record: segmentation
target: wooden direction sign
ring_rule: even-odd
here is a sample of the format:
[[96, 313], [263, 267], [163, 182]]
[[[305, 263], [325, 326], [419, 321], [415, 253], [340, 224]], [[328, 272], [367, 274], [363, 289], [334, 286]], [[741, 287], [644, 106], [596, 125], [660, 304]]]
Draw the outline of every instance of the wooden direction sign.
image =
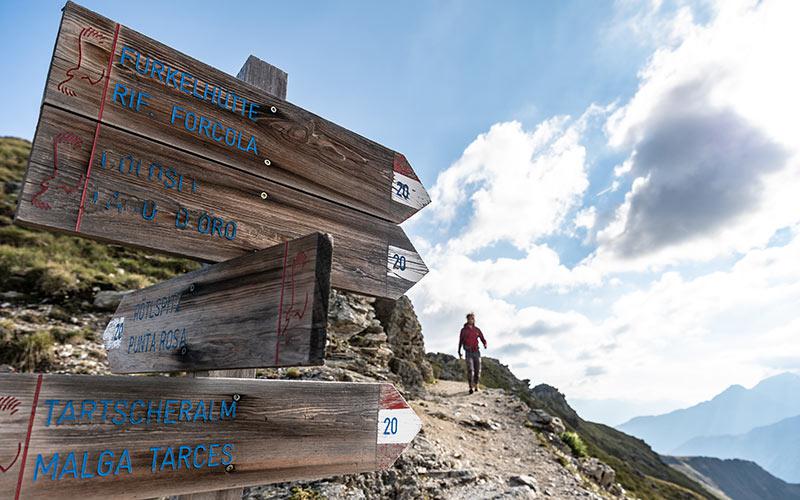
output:
[[102, 335], [112, 372], [119, 373], [160, 372], [313, 365], [323, 365], [326, 336], [331, 250], [331, 242], [327, 236], [317, 233], [308, 236], [192, 272], [126, 295]]
[[68, 1], [65, 8], [45, 91], [45, 102], [101, 122], [157, 140], [265, 179], [274, 181], [396, 223], [401, 222], [430, 202], [430, 198], [404, 156], [185, 55], [139, 33]]
[[[396, 225], [248, 173], [235, 171], [221, 164], [112, 127], [97, 127], [95, 122], [47, 105], [43, 105], [15, 222], [28, 226], [49, 229], [216, 262], [239, 256], [317, 231], [331, 234], [336, 244], [331, 279], [333, 287], [373, 296], [397, 298], [424, 276], [427, 269], [402, 229]], [[94, 152], [90, 176], [85, 170]], [[84, 211], [79, 209], [85, 185]], [[75, 230], [79, 216], [82, 222], [79, 232]]]
[[421, 421], [391, 384], [374, 383], [346, 383], [163, 377], [137, 377], [0, 374], [0, 480], [2, 498], [146, 498], [387, 469], [420, 430]]

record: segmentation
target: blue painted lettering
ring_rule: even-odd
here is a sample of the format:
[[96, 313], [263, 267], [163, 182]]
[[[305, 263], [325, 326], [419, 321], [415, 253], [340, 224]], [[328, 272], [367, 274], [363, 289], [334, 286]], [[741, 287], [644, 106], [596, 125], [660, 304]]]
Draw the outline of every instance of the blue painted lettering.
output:
[[134, 419], [134, 412], [137, 406], [144, 406], [144, 400], [135, 400], [132, 404], [130, 408], [130, 423], [135, 425], [140, 424], [144, 421], [144, 417], [142, 416], [137, 419]]
[[171, 447], [167, 447], [159, 470], [163, 470], [168, 464], [174, 472], [176, 466], [174, 458], [174, 454]]
[[89, 452], [84, 452], [82, 462], [80, 475], [81, 479], [88, 479], [94, 477], [94, 475], [89, 472], [87, 472], [87, 465], [89, 456]]
[[59, 417], [56, 422], [56, 425], [61, 425], [67, 420], [75, 421], [76, 419], [73, 403], [70, 399], [65, 404]]
[[152, 454], [151, 472], [154, 473], [156, 472], [158, 453], [162, 448], [160, 447], [151, 447], [150, 450], [151, 451], [153, 455]]
[[120, 102], [123, 106], [127, 106], [126, 97], [129, 97], [130, 90], [124, 85], [116, 82], [112, 96], [112, 102]]
[[114, 463], [113, 459], [115, 454], [109, 450], [104, 450], [100, 455], [98, 459], [97, 474], [101, 477], [106, 477], [112, 472]]
[[126, 59], [131, 61], [135, 61], [133, 54], [137, 54], [139, 53], [127, 46], [124, 46], [121, 51], [120, 58], [120, 65], [125, 66]]
[[200, 450], [205, 451], [206, 447], [203, 444], [196, 446], [195, 451], [194, 449], [193, 464], [196, 468], [200, 468], [204, 465], [202, 460], [199, 464], [197, 459], [200, 455]]
[[192, 455], [192, 448], [189, 446], [180, 446], [179, 449], [178, 459], [178, 463], [179, 469], [182, 461], [188, 471], [191, 467], [189, 460]]
[[150, 72], [150, 77], [155, 79], [158, 74], [158, 81], [164, 82], [164, 70], [163, 72], [164, 64], [159, 61], [154, 61], [152, 65], [151, 74]]
[[128, 417], [127, 413], [124, 408], [128, 406], [127, 405], [128, 401], [119, 400], [114, 403], [114, 409], [116, 416], [110, 421], [115, 425], [120, 425], [125, 422]]
[[[80, 420], [92, 420], [93, 418], [94, 411], [96, 407], [96, 402], [93, 400], [83, 400], [81, 403], [81, 409]], [[88, 405], [91, 405], [91, 409], [86, 410]]]
[[237, 403], [236, 401], [231, 401], [229, 405], [226, 400], [222, 400], [221, 402], [220, 417], [220, 421], [226, 417], [231, 419], [235, 419], [236, 415], [236, 411]]
[[120, 471], [124, 469], [130, 474], [132, 471], [132, 467], [130, 455], [127, 449], [123, 449], [122, 454], [113, 475], [119, 475]]
[[58, 470], [59, 460], [59, 454], [55, 452], [46, 466], [41, 454], [37, 455], [34, 472], [33, 481], [35, 482], [38, 478], [40, 469], [42, 474], [47, 474], [52, 466], [51, 480], [56, 480]]
[[53, 413], [53, 408], [54, 410], [55, 405], [59, 404], [60, 400], [52, 400], [50, 399], [45, 401], [48, 406], [48, 414], [46, 424], [46, 426], [50, 426]]
[[214, 461], [217, 457], [217, 456], [215, 452], [215, 448], [219, 448], [221, 446], [218, 444], [210, 444], [209, 447], [208, 454], [209, 454], [207, 463], [208, 467], [212, 467], [220, 465], [218, 464], [220, 463]]
[[71, 474], [74, 479], [78, 478], [77, 464], [75, 459], [74, 452], [69, 452], [65, 460], [60, 472], [58, 476], [58, 480], [62, 480], [66, 474]]
[[180, 402], [177, 400], [172, 400], [168, 399], [165, 403], [165, 407], [163, 421], [166, 424], [175, 424], [178, 422], [174, 420], [170, 420], [170, 415], [171, 411], [170, 404], [177, 404]]
[[[142, 206], [142, 215], [143, 219], [150, 221], [154, 219], [157, 213], [156, 202], [149, 200], [144, 200]], [[152, 202], [152, 207], [149, 206]], [[148, 207], [149, 209], [149, 216], [148, 213]]]
[[222, 453], [225, 458], [222, 459], [222, 465], [227, 465], [233, 462], [233, 452], [234, 444], [230, 443], [223, 444]]
[[252, 103], [250, 103], [249, 110], [247, 115], [250, 120], [255, 121], [258, 114], [259, 105]]

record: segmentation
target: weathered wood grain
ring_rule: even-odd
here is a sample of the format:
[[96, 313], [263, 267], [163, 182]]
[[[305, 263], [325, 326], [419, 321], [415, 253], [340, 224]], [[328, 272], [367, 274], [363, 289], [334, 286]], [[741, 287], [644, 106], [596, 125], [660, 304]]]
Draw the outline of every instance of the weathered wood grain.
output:
[[80, 233], [74, 232], [96, 125], [90, 120], [50, 106], [43, 105], [15, 221], [20, 224], [39, 228], [54, 229], [110, 242], [151, 249], [213, 262], [226, 260], [314, 232], [331, 233], [336, 245], [333, 261], [331, 281], [333, 287], [373, 296], [398, 298], [427, 271], [418, 260], [419, 273], [412, 276], [386, 272], [390, 246], [401, 248], [410, 255], [417, 255], [413, 246], [399, 226], [243, 172], [233, 172], [226, 166], [109, 126], [101, 127], [95, 147], [95, 155], [88, 186]]
[[[243, 80], [276, 97], [285, 100], [287, 90], [288, 74], [278, 68], [251, 55], [247, 59], [237, 75], [239, 79]], [[173, 500], [240, 500], [243, 496], [243, 487], [230, 489], [197, 493], [175, 497]], [[192, 376], [199, 377], [209, 376], [213, 377], [256, 378], [256, 369], [235, 369], [231, 370], [191, 371]]]
[[[0, 411], [0, 463], [5, 471], [0, 474], [0, 490], [5, 498], [144, 498], [377, 470], [388, 468], [419, 430], [420, 421], [391, 384], [365, 383], [340, 383], [165, 377], [138, 377], [2, 374], [0, 378], [0, 397], [16, 398], [16, 412]], [[170, 461], [167, 448], [174, 450]]]
[[189, 273], [126, 295], [112, 317], [102, 336], [112, 373], [124, 373], [186, 371], [289, 366], [322, 365], [324, 359], [332, 245], [329, 237], [316, 233], [311, 235]]
[[[45, 93], [45, 102], [83, 115], [121, 128], [227, 164], [233, 168], [274, 181], [396, 223], [402, 222], [430, 201], [427, 194], [404, 156], [183, 54], [141, 34], [68, 1], [65, 8]], [[414, 180], [413, 190], [404, 188], [402, 179]], [[216, 95], [225, 97], [220, 106], [213, 89], [222, 89]], [[107, 80], [109, 88], [104, 101], [102, 89]], [[135, 94], [124, 94], [118, 84]]]
[[247, 59], [240, 70], [237, 74], [236, 78], [250, 84], [272, 96], [277, 97], [282, 100], [286, 101], [288, 82], [288, 74], [284, 71], [262, 60], [251, 54]]

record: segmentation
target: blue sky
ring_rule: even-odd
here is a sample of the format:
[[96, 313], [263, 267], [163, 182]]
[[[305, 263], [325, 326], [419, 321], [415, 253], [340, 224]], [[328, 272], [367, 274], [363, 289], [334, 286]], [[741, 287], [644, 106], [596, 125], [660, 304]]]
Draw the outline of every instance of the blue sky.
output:
[[[618, 2], [504, 2], [500, 10], [495, 2], [227, 2], [86, 2], [82, 4], [233, 75], [251, 53], [289, 72], [288, 100], [406, 154], [432, 195], [432, 204], [404, 225], [432, 271], [410, 293], [420, 318], [429, 350], [452, 351], [464, 313], [474, 309], [490, 343], [487, 353], [510, 365], [519, 376], [558, 386], [584, 416], [614, 424], [639, 414], [661, 412], [708, 399], [731, 384], [751, 385], [779, 371], [800, 370], [797, 305], [800, 301], [800, 145], [793, 118], [800, 113], [800, 72], [791, 64], [800, 36], [790, 20], [798, 18], [799, 3], [769, 0]], [[15, 49], [2, 58], [4, 102], [0, 134], [31, 138], [60, 15], [61, 2], [5, 2], [0, 5], [0, 42]]]

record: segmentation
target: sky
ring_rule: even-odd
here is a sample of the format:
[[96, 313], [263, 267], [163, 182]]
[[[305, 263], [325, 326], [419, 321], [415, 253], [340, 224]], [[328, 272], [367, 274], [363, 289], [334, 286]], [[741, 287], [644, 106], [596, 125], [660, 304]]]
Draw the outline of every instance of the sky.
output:
[[[636, 415], [660, 413], [706, 400], [733, 384], [750, 386], [775, 373], [800, 370], [800, 139], [794, 121], [800, 114], [800, 70], [794, 62], [800, 41], [800, 3], [794, 1], [506, 2], [322, 2], [124, 2], [85, 1], [85, 6], [233, 75], [251, 53], [289, 72], [289, 101], [405, 154], [431, 194], [432, 203], [403, 225], [431, 270], [409, 293], [422, 324], [427, 350], [454, 353], [465, 313], [474, 311], [490, 345], [484, 354], [502, 360], [521, 378], [558, 387], [583, 417], [616, 425]], [[60, 15], [61, 1], [0, 1], [0, 44], [13, 48], [0, 59], [6, 78], [1, 82], [0, 134], [32, 138]]]

